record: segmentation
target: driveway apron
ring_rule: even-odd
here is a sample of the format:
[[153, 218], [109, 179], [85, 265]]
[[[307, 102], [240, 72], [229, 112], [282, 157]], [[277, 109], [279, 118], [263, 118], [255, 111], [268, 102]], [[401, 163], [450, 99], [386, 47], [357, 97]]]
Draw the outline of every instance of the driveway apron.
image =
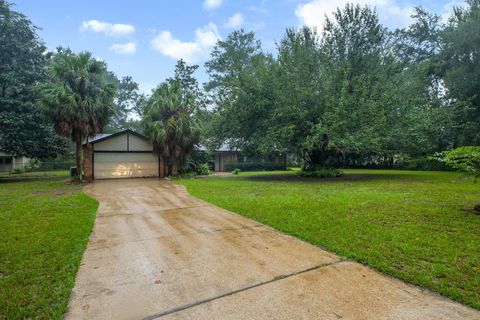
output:
[[358, 263], [352, 262], [254, 221], [207, 203], [188, 194], [182, 186], [164, 180], [152, 179], [99, 180], [85, 187], [86, 193], [96, 198], [100, 203], [93, 232], [82, 260], [65, 319], [423, 319], [480, 319], [480, 312], [419, 288], [381, 274]]

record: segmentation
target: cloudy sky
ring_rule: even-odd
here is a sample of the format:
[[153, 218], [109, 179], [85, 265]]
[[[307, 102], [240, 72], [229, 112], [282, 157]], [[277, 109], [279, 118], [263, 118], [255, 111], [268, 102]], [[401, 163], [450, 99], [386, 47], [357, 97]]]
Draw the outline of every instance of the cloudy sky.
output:
[[[276, 43], [283, 35], [285, 28], [306, 25], [321, 27], [325, 16], [333, 11], [338, 6], [344, 6], [347, 2], [351, 2], [376, 6], [382, 23], [391, 29], [408, 25], [412, 7], [419, 5], [439, 14], [446, 15], [451, 11], [452, 6], [463, 3], [459, 0], [298, 0], [180, 0], [170, 1], [148, 0], [41, 0], [17, 0], [15, 8], [28, 16], [42, 30], [38, 31], [51, 51], [58, 46], [69, 47], [76, 51], [87, 50], [108, 63], [110, 69], [120, 76], [130, 75], [140, 84], [142, 91], [147, 92], [172, 74], [176, 60], [182, 58], [188, 62], [203, 65], [216, 41], [227, 36], [234, 29], [242, 28], [255, 31], [266, 50], [273, 51]], [[208, 80], [201, 68], [197, 75], [201, 82]]]

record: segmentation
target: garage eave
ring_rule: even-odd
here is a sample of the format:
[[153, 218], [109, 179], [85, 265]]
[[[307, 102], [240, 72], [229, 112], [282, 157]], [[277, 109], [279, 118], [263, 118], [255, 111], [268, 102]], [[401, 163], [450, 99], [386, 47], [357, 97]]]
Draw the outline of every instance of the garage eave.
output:
[[149, 141], [151, 140], [147, 137], [141, 134], [130, 129], [126, 129], [112, 134], [105, 137], [100, 138], [90, 142], [85, 143], [84, 145], [88, 144], [92, 144], [92, 145], [109, 139], [125, 134], [129, 134], [134, 135], [147, 141]]

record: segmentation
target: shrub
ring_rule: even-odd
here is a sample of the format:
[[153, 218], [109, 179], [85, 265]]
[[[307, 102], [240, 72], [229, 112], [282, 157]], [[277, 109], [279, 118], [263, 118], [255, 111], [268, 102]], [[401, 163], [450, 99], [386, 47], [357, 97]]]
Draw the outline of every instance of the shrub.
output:
[[20, 174], [24, 172], [25, 171], [21, 168], [17, 168], [19, 167], [15, 168], [14, 168], [12, 172], [12, 174]]
[[232, 172], [233, 170], [238, 169], [242, 171], [268, 171], [281, 170], [285, 170], [285, 165], [283, 164], [278, 164], [271, 162], [241, 162], [237, 163], [229, 163], [225, 164], [225, 170], [228, 171]]
[[335, 177], [339, 177], [343, 175], [343, 174], [340, 170], [331, 168], [317, 168], [315, 169], [298, 171], [297, 174], [298, 175], [302, 177], [315, 177], [322, 178]]
[[475, 181], [480, 177], [480, 146], [464, 146], [448, 151], [438, 154], [436, 158], [443, 162], [447, 165], [459, 171], [465, 172], [468, 175], [474, 177]]
[[196, 179], [196, 173], [194, 172], [188, 172], [190, 173], [185, 173], [180, 176], [181, 178], [186, 179]]
[[411, 170], [434, 171], [449, 171], [453, 170], [444, 163], [433, 157], [429, 156], [412, 156], [405, 154], [398, 154], [393, 157], [389, 157], [376, 155], [357, 155], [347, 154], [346, 158], [343, 164], [331, 165], [335, 167], [342, 165], [343, 167], [354, 168], [377, 169], [390, 169]]
[[239, 168], [235, 168], [232, 172], [232, 174], [237, 175], [239, 174], [241, 170]]
[[191, 158], [187, 158], [187, 160], [185, 164], [182, 169], [182, 174], [185, 173], [192, 173], [200, 175], [209, 175], [210, 173], [210, 167], [208, 163], [204, 162], [196, 161], [195, 159]]
[[431, 157], [418, 157], [414, 158], [409, 158], [405, 159], [403, 163], [394, 166], [394, 168], [399, 169], [413, 170], [432, 171], [451, 171], [451, 168], [441, 161], [435, 158]]
[[206, 163], [199, 163], [201, 164], [197, 164], [195, 170], [196, 174], [201, 175], [208, 175], [210, 174], [210, 170], [208, 164]]

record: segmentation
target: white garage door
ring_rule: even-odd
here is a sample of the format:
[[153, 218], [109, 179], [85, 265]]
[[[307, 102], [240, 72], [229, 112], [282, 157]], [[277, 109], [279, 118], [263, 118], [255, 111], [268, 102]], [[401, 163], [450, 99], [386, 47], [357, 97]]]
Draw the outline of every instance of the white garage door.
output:
[[126, 178], [143, 177], [153, 177], [158, 176], [158, 158], [152, 153], [109, 153], [103, 153], [95, 152], [94, 157], [94, 179]]

